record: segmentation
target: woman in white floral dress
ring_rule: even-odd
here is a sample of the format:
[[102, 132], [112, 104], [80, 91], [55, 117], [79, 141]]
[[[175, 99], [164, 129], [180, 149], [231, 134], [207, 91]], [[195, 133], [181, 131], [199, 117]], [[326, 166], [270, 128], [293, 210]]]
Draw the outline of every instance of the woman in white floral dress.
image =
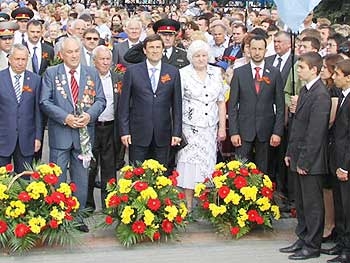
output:
[[181, 82], [183, 98], [183, 132], [189, 144], [178, 152], [177, 169], [180, 175], [178, 179], [178, 185], [184, 189], [188, 209], [191, 213], [195, 185], [199, 182], [203, 182], [205, 178], [210, 177], [215, 168], [217, 149], [217, 140], [224, 140], [226, 136], [225, 125], [225, 118], [226, 112], [224, 95], [228, 87], [223, 81], [220, 68], [208, 64], [209, 54], [209, 45], [200, 39], [192, 42], [188, 49], [187, 57], [191, 64], [181, 69], [180, 70]]

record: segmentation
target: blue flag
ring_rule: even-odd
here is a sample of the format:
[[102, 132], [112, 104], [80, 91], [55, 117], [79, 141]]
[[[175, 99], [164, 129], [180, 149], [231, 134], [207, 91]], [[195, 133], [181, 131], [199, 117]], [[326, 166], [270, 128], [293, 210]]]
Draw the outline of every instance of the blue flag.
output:
[[322, 1], [320, 0], [295, 0], [291, 1], [281, 0], [274, 0], [277, 6], [279, 16], [284, 23], [293, 31], [291, 32], [298, 32], [300, 26], [309, 13]]

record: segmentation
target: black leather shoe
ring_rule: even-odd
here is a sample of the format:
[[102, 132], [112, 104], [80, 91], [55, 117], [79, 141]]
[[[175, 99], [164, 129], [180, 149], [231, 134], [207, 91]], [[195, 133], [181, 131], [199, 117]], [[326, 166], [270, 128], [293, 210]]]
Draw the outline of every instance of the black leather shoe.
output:
[[324, 237], [322, 237], [322, 243], [325, 243], [333, 241], [336, 239], [336, 232], [334, 227], [331, 232], [328, 236]]
[[320, 252], [319, 250], [315, 250], [313, 251], [306, 248], [304, 248], [296, 252], [292, 255], [289, 256], [288, 259], [293, 260], [304, 260], [312, 258], [316, 258], [320, 256]]
[[342, 251], [342, 247], [338, 245], [337, 245], [333, 247], [328, 249], [321, 249], [321, 253], [323, 254], [332, 255], [340, 255]]
[[301, 250], [304, 244], [305, 243], [301, 240], [297, 240], [295, 243], [290, 246], [279, 249], [280, 252], [283, 253], [293, 253], [297, 251]]
[[82, 232], [87, 233], [89, 232], [89, 230], [88, 226], [83, 223], [77, 227], [78, 230]]
[[342, 254], [332, 259], [328, 260], [327, 259], [327, 263], [349, 263], [350, 261], [350, 255], [348, 254]]
[[340, 255], [336, 257], [326, 261], [328, 262], [326, 263], [342, 263], [342, 260]]

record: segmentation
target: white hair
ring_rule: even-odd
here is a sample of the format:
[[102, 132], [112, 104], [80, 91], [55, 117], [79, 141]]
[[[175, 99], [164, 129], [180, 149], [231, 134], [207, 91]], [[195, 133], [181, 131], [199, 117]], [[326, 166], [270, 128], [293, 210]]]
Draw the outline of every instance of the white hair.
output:
[[188, 48], [187, 53], [187, 58], [192, 64], [192, 59], [195, 54], [196, 53], [200, 51], [204, 51], [208, 53], [208, 58], [210, 55], [210, 48], [209, 44], [202, 40], [194, 40], [190, 45]]

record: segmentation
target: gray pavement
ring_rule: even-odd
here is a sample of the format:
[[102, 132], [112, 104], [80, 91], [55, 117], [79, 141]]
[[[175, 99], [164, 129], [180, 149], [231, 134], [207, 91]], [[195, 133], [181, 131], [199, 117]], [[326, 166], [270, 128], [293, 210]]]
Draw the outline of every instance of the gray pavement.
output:
[[[231, 262], [258, 263], [274, 263], [293, 262], [288, 259], [288, 254], [279, 253], [278, 249], [288, 245], [295, 241], [295, 237], [293, 232], [296, 224], [296, 220], [292, 218], [281, 219], [273, 223], [274, 230], [255, 229], [250, 233], [238, 240], [229, 238], [216, 234], [210, 223], [200, 220], [189, 224], [184, 231], [180, 232], [176, 239], [162, 243], [156, 243], [144, 242], [129, 248], [123, 247], [114, 236], [114, 228], [98, 229], [95, 226], [103, 220], [104, 216], [99, 213], [97, 213], [87, 222], [91, 232], [81, 235], [81, 243], [72, 248], [62, 247], [39, 247], [22, 256], [14, 255], [9, 255], [0, 250], [0, 263], [7, 262], [44, 263], [95, 262], [121, 262], [146, 263], [150, 262], [155, 263], [161, 262], [178, 263], [204, 263], [223, 262], [227, 263]], [[308, 263], [316, 263], [325, 262], [333, 256], [328, 256], [322, 255], [319, 258], [307, 260]], [[100, 201], [100, 191], [95, 189], [95, 196], [97, 203], [98, 211], [101, 206]], [[47, 145], [47, 139], [44, 148], [44, 154], [43, 161], [47, 162], [48, 158]], [[324, 247], [328, 247], [333, 244], [325, 244]]]

